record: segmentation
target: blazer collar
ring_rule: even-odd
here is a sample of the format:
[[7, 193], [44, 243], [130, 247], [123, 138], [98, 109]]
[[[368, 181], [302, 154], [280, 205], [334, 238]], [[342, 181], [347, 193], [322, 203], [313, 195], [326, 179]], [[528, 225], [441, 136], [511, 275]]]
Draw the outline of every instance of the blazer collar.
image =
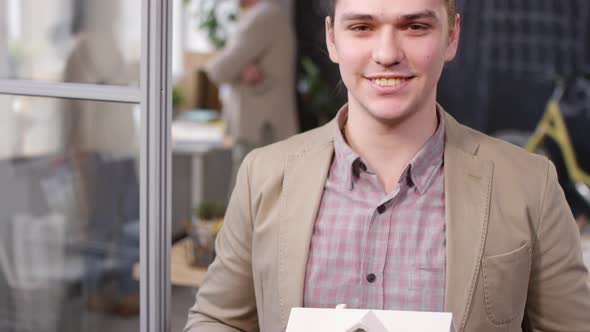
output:
[[279, 225], [279, 272], [278, 288], [279, 294], [280, 315], [283, 331], [286, 327], [291, 308], [303, 306], [303, 299], [306, 269], [313, 228], [334, 152], [333, 131], [337, 125], [334, 120], [319, 129], [309, 140], [309, 144], [288, 156], [284, 177], [281, 213]]
[[446, 139], [444, 160], [445, 188], [446, 229], [447, 259], [445, 301], [445, 311], [452, 312], [454, 324], [458, 331], [463, 331], [467, 320], [477, 278], [480, 268], [487, 231], [493, 170], [492, 162], [478, 156], [479, 145], [473, 131], [459, 124], [447, 113], [445, 117], [446, 131]]
[[[491, 189], [493, 164], [478, 157], [479, 146], [471, 130], [461, 125], [445, 112], [445, 204], [446, 210], [447, 264], [445, 298], [445, 310], [453, 313], [453, 320], [459, 332], [463, 330], [467, 319], [482, 256], [486, 237]], [[279, 278], [278, 283], [280, 311], [282, 327], [286, 329], [291, 307], [302, 307], [307, 262], [313, 229], [325, 183], [334, 152], [333, 133], [337, 124], [334, 120], [318, 130], [314, 136], [301, 149], [289, 155], [285, 172], [281, 214], [279, 228]]]

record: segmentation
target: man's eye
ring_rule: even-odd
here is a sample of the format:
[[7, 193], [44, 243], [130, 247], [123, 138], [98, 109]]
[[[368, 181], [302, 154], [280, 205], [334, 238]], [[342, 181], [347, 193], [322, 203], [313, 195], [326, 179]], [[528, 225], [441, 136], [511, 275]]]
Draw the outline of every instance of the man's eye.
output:
[[362, 32], [370, 30], [370, 27], [366, 25], [355, 25], [350, 27], [350, 30], [355, 31], [356, 31]]
[[408, 30], [415, 31], [423, 31], [428, 29], [428, 26], [423, 24], [413, 23], [415, 24], [409, 24], [407, 27]]

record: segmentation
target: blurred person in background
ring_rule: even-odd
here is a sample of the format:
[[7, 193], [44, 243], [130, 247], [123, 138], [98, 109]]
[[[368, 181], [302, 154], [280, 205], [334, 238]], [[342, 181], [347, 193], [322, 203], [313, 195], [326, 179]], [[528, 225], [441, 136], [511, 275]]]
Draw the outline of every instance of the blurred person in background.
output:
[[[139, 260], [139, 188], [137, 167], [139, 150], [138, 139], [138, 126], [134, 117], [134, 106], [126, 104], [70, 100], [64, 105], [65, 149], [70, 159], [75, 162], [82, 177], [87, 218], [85, 259], [86, 263], [85, 280], [88, 308], [125, 316], [139, 314], [139, 284], [132, 279], [132, 265]], [[63, 79], [67, 82], [118, 85], [129, 85], [138, 78], [138, 65], [126, 63], [117, 41], [115, 28], [120, 9], [120, 1], [112, 0], [101, 1], [89, 0], [73, 1], [74, 9], [72, 32], [76, 38], [76, 43], [66, 62]], [[108, 266], [114, 262], [115, 268]]]
[[228, 133], [235, 141], [233, 156], [234, 179], [243, 157], [252, 149], [284, 139], [298, 132], [298, 123], [296, 111], [295, 88], [295, 59], [296, 55], [294, 27], [286, 9], [275, 0], [240, 0], [242, 12], [238, 19], [236, 29], [223, 49], [210, 60], [204, 68], [209, 78], [221, 87], [220, 95], [223, 107], [223, 117]]
[[[63, 80], [67, 82], [118, 85], [128, 85], [139, 77], [137, 73], [138, 67], [126, 63], [116, 38], [115, 23], [120, 6], [118, 1], [111, 0], [103, 1], [79, 0], [74, 2], [74, 14], [72, 24], [72, 34], [76, 37], [75, 45], [68, 58], [64, 71]], [[138, 151], [138, 130], [133, 115], [133, 107], [125, 104], [120, 105], [110, 104], [108, 108], [96, 103], [96, 108], [89, 107], [88, 103], [74, 101], [69, 103], [73, 112], [66, 113], [65, 144], [66, 148], [73, 151], [91, 151], [100, 153], [104, 155], [117, 155], [136, 158]]]

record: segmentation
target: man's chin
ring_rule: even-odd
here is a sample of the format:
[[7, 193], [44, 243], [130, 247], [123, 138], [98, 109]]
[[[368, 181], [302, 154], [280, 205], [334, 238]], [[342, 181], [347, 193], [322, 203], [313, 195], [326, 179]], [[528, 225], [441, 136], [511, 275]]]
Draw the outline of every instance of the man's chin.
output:
[[376, 103], [378, 104], [371, 105], [368, 110], [372, 117], [381, 122], [388, 123], [398, 123], [402, 122], [411, 114], [411, 110], [409, 108], [406, 104], [398, 103]]

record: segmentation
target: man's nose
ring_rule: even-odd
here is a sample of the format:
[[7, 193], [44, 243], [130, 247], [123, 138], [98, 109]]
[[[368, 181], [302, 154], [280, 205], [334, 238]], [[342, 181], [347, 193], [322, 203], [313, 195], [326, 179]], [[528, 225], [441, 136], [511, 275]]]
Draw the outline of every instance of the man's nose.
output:
[[390, 67], [398, 64], [402, 61], [404, 57], [404, 53], [401, 47], [397, 36], [393, 28], [384, 28], [377, 36], [375, 42], [373, 53], [373, 58], [376, 63], [384, 67]]

